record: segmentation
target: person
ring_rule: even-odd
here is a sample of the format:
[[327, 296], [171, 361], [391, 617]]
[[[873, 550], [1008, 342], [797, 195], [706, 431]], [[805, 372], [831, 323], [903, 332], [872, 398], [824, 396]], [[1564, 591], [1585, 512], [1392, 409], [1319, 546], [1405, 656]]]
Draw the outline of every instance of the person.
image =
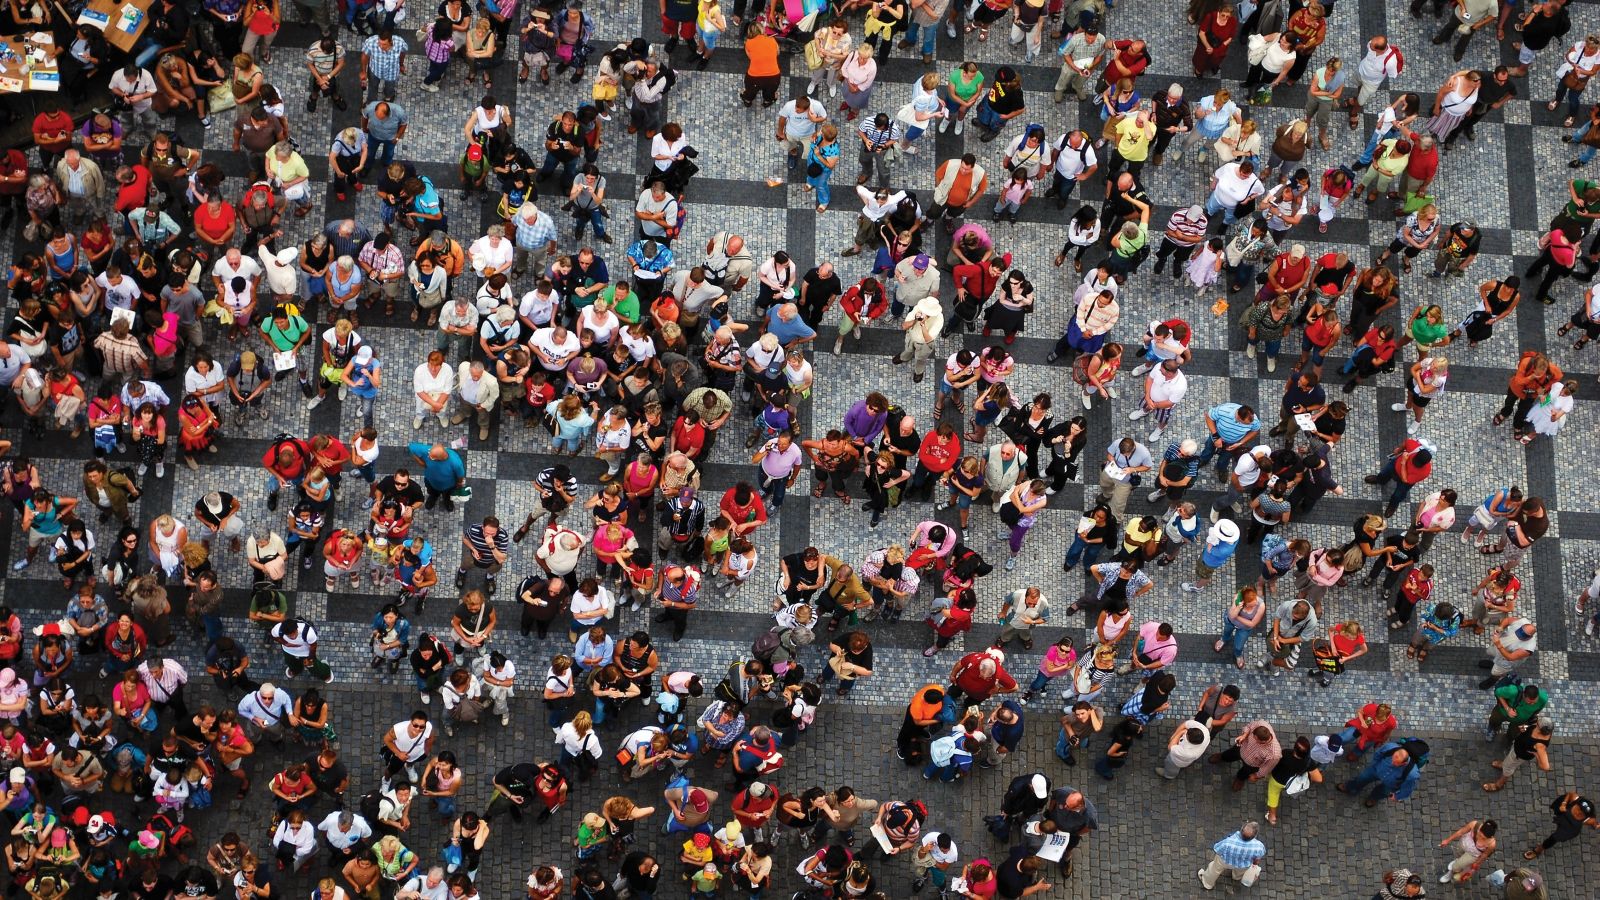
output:
[[1514, 730], [1511, 745], [1505, 757], [1491, 762], [1492, 766], [1500, 771], [1499, 778], [1482, 785], [1486, 792], [1496, 792], [1503, 789], [1517, 770], [1529, 761], [1534, 761], [1541, 771], [1550, 771], [1552, 767], [1548, 756], [1548, 746], [1554, 731], [1554, 724], [1548, 717], [1540, 716], [1528, 727]]
[[1572, 840], [1581, 835], [1584, 827], [1600, 830], [1600, 818], [1596, 817], [1595, 807], [1592, 801], [1575, 791], [1568, 791], [1551, 802], [1549, 807], [1554, 817], [1555, 829], [1542, 843], [1531, 848], [1523, 853], [1524, 859], [1533, 860], [1558, 844]]
[[1250, 821], [1243, 824], [1240, 829], [1215, 843], [1212, 847], [1212, 858], [1206, 867], [1196, 873], [1206, 891], [1213, 890], [1218, 880], [1225, 872], [1247, 889], [1255, 884], [1261, 873], [1261, 861], [1267, 853], [1264, 843], [1258, 838], [1259, 826], [1256, 822]]
[[1384, 798], [1402, 802], [1411, 797], [1420, 779], [1422, 763], [1426, 761], [1428, 748], [1425, 742], [1416, 739], [1401, 741], [1389, 741], [1378, 747], [1371, 762], [1353, 779], [1337, 784], [1335, 789], [1344, 794], [1358, 795], [1370, 785], [1371, 790], [1363, 801], [1364, 807], [1371, 808]]

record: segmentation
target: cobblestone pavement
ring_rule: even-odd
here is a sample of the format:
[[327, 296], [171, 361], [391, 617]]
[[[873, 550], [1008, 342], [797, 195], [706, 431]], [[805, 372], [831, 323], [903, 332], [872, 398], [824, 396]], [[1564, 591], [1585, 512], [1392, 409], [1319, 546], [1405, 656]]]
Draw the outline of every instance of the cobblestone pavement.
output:
[[[1513, 482], [1550, 503], [1553, 527], [1521, 569], [1524, 606], [1540, 627], [1534, 677], [1549, 690], [1559, 737], [1552, 774], [1527, 773], [1491, 800], [1477, 786], [1489, 773], [1479, 728], [1488, 706], [1474, 685], [1487, 638], [1461, 634], [1419, 669], [1386, 634], [1381, 600], [1352, 587], [1330, 595], [1326, 619], [1361, 621], [1374, 649], [1328, 689], [1231, 669], [1207, 651], [1234, 583], [1220, 577], [1208, 593], [1185, 595], [1177, 589], [1191, 557], [1157, 574], [1157, 589], [1139, 601], [1139, 618], [1171, 622], [1180, 639], [1178, 707], [1190, 707], [1204, 685], [1227, 678], [1243, 686], [1245, 715], [1272, 718], [1285, 734], [1326, 732], [1375, 697], [1394, 703], [1403, 731], [1432, 738], [1435, 755], [1412, 802], [1365, 812], [1323, 786], [1285, 806], [1284, 824], [1265, 833], [1270, 854], [1260, 890], [1279, 897], [1367, 897], [1391, 865], [1435, 873], [1445, 860], [1433, 845], [1469, 817], [1495, 816], [1511, 852], [1544, 833], [1544, 804], [1561, 789], [1599, 790], [1600, 655], [1571, 602], [1600, 564], [1600, 503], [1582, 487], [1600, 459], [1586, 387], [1567, 433], [1522, 449], [1489, 423], [1520, 348], [1540, 347], [1585, 385], [1596, 369], [1554, 332], [1580, 298], [1580, 283], [1560, 283], [1554, 308], [1527, 301], [1488, 344], [1451, 349], [1451, 391], [1430, 409], [1421, 435], [1440, 445], [1431, 486], [1455, 486], [1465, 505]], [[979, 822], [1010, 775], [1036, 768], [1087, 791], [1101, 809], [1103, 829], [1080, 856], [1077, 874], [1052, 897], [1194, 896], [1206, 846], [1261, 810], [1257, 790], [1231, 796], [1219, 771], [1189, 772], [1177, 785], [1156, 781], [1157, 738], [1152, 734], [1116, 785], [1052, 759], [1053, 724], [1031, 722], [1021, 758], [957, 786], [927, 785], [893, 762], [892, 736], [909, 692], [994, 636], [1000, 597], [1016, 587], [1040, 585], [1060, 609], [1083, 588], [1058, 565], [1088, 487], [1073, 483], [1053, 498], [1013, 571], [999, 569], [981, 583], [978, 628], [931, 661], [922, 657], [927, 629], [917, 620], [873, 627], [877, 673], [842, 703], [830, 700], [779, 780], [786, 786], [850, 783], [869, 797], [928, 799], [932, 826], [954, 832], [965, 860], [990, 847]], [[819, 216], [796, 180], [773, 190], [764, 181], [783, 167], [770, 115], [734, 103], [745, 60], [731, 35], [704, 73], [685, 68], [668, 103], [668, 120], [681, 121], [705, 171], [691, 185], [683, 255], [721, 228], [748, 235], [756, 260], [785, 248], [802, 268], [835, 259], [847, 284], [868, 271], [867, 257], [839, 260], [855, 222], [851, 154], [835, 179], [834, 208]], [[1451, 322], [1470, 310], [1477, 282], [1523, 270], [1537, 256], [1536, 237], [1565, 200], [1567, 150], [1558, 113], [1544, 107], [1556, 84], [1553, 49], [1517, 85], [1520, 95], [1444, 158], [1437, 192], [1444, 222], [1473, 218], [1486, 235], [1471, 277], [1441, 282], [1406, 275], [1398, 314], [1422, 299], [1441, 304]], [[376, 406], [384, 472], [405, 462], [405, 440], [462, 439], [473, 497], [463, 510], [422, 514], [445, 580], [459, 558], [459, 527], [492, 512], [515, 524], [534, 501], [529, 478], [551, 461], [543, 434], [498, 422], [487, 440], [430, 422], [413, 435], [407, 373], [433, 341], [402, 312], [389, 319], [363, 311], [359, 330], [392, 377]], [[956, 521], [917, 503], [893, 509], [871, 530], [859, 503], [809, 502], [807, 474], [774, 523], [758, 532], [761, 564], [749, 587], [730, 598], [707, 597], [683, 642], [666, 647], [664, 666], [719, 673], [768, 624], [767, 595], [780, 555], [813, 544], [854, 562], [930, 517]], [[375, 735], [415, 705], [410, 679], [368, 674], [365, 624], [383, 598], [366, 590], [329, 595], [292, 572], [295, 612], [318, 623], [335, 663], [334, 718], [362, 792], [375, 783]], [[1225, 318], [1146, 270], [1125, 285], [1119, 340], [1136, 342], [1139, 322], [1175, 313], [1196, 327], [1189, 389], [1167, 437], [1203, 436], [1203, 409], [1226, 398], [1271, 409], [1282, 379], [1242, 356], [1238, 301]], [[240, 496], [250, 522], [267, 520], [259, 461], [275, 432], [351, 434], [360, 423], [355, 405], [331, 399], [310, 413], [292, 388], [272, 391], [269, 420], [226, 430], [221, 453], [148, 482], [140, 519], [168, 510], [185, 516], [203, 492], [224, 486]], [[993, 225], [997, 242], [1039, 287], [1040, 308], [1015, 346], [1017, 394], [1053, 391], [1059, 412], [1077, 401], [1067, 370], [1044, 359], [1069, 317], [1074, 276], [1049, 264], [1063, 237], [1062, 214], [1035, 200], [1017, 225]], [[1354, 517], [1380, 509], [1383, 494], [1360, 481], [1404, 435], [1401, 374], [1383, 375], [1353, 395], [1352, 429], [1333, 460], [1346, 491], [1285, 531], [1321, 546], [1344, 542]], [[495, 218], [492, 207], [453, 188], [463, 124], [479, 93], [461, 85], [458, 63], [439, 94], [421, 93], [416, 57], [398, 97], [414, 120], [399, 153], [436, 181], [463, 244]], [[927, 423], [934, 388], [889, 363], [900, 335], [883, 327], [838, 356], [816, 353], [817, 388], [801, 425], [812, 436], [834, 425], [865, 389], [878, 388]], [[503, 764], [550, 753], [537, 696], [544, 662], [561, 645], [505, 633], [496, 640], [521, 666], [513, 727], [464, 732], [450, 743], [469, 773], [468, 808], [487, 800], [487, 778]], [[1429, 39], [1438, 26], [1391, 2], [1337, 5], [1325, 50], [1354, 65], [1365, 37], [1384, 32], [1407, 54], [1405, 71], [1382, 96], [1413, 90], [1429, 98], [1455, 66]], [[1189, 76], [1191, 33], [1180, 3], [1125, 0], [1110, 15], [1109, 34], [1146, 38], [1155, 61], [1141, 91], [1180, 81], [1191, 101], [1244, 76], [1243, 49], [1236, 49], [1220, 81]], [[484, 897], [513, 895], [532, 865], [555, 862], [569, 871], [575, 822], [616, 786], [589, 785], [553, 822], [495, 838], [482, 879]], [[317, 181], [326, 177], [325, 135], [356, 122], [356, 110], [304, 113], [306, 27], [287, 26], [267, 71], [284, 98]], [[1364, 263], [1393, 236], [1388, 204], [1349, 204], [1323, 235], [1304, 225], [1293, 233], [1313, 254], [1342, 248]], [[971, 150], [995, 172], [1004, 140], [983, 145], [976, 131], [926, 135], [893, 177], [928, 202], [935, 163]], [[546, 122], [576, 97], [568, 82], [518, 84], [504, 65], [494, 92], [515, 110], [524, 144], [535, 151]], [[12, 416], [0, 431], [39, 464], [45, 484], [75, 495], [90, 442], [26, 438]], [[600, 162], [619, 213], [638, 192], [649, 145], [624, 134], [622, 116], [608, 125]], [[1091, 108], [1050, 103], [1050, 57], [1020, 67], [1031, 120], [1055, 136], [1070, 126], [1099, 130]], [[1209, 169], [1189, 160], [1146, 169], [1157, 229], [1170, 212], [1204, 195]], [[3, 598], [31, 626], [61, 607], [60, 586], [43, 562], [3, 582]], [[601, 48], [641, 32], [658, 39], [655, 5], [601, 0], [587, 4]], [[319, 185], [313, 217], [286, 220], [284, 246], [345, 215], [375, 225], [378, 205], [370, 190], [340, 202]], [[263, 849], [266, 808], [260, 793], [192, 819], [203, 838], [234, 827]], [[1541, 863], [1555, 897], [1586, 896], [1597, 874], [1592, 854], [1567, 845]], [[938, 71], [975, 58], [987, 75], [1018, 58], [997, 27], [991, 40], [939, 38]], [[1431, 551], [1443, 596], [1456, 597], [1486, 569], [1486, 561], [1449, 536]], [[205, 134], [188, 118], [177, 131], [228, 172], [227, 195], [243, 190], [244, 157], [231, 151], [227, 113]], [[925, 67], [900, 49], [883, 65], [872, 110], [896, 111]], [[707, 504], [752, 472], [735, 439], [721, 440], [706, 470]], [[1091, 414], [1088, 459], [1128, 429], [1136, 390]], [[244, 634], [248, 569], [219, 549], [229, 627]], [[1250, 114], [1268, 134], [1304, 106], [1304, 88], [1288, 87]], [[1334, 118], [1333, 152], [1311, 151], [1311, 171], [1354, 158], [1366, 136]], [[977, 508], [968, 542], [996, 563], [1004, 557], [993, 515]], [[1461, 66], [1515, 63], [1515, 50], [1477, 36]], [[407, 842], [428, 860], [437, 859], [445, 831], [429, 818]], [[807, 82], [799, 54], [786, 54], [785, 96], [799, 96]], [[183, 630], [172, 654], [198, 673], [199, 640]], [[1572, 38], [1600, 27], [1594, 3], [1577, 2]], [[342, 524], [361, 520], [359, 493], [345, 490], [333, 518]], [[908, 896], [907, 869], [891, 862], [882, 883], [892, 897]], [[438, 598], [416, 625], [444, 631], [451, 605]], [[780, 886], [793, 890], [794, 845], [779, 852]], [[0, 528], [13, 561], [24, 539], [9, 516]], [[647, 839], [672, 871], [677, 850], [653, 832]], [[515, 549], [509, 575], [534, 569], [526, 543]], [[601, 469], [588, 457], [573, 464], [589, 491]], [[1237, 556], [1237, 584], [1255, 578], [1254, 553]], [[940, 352], [984, 344], [971, 335], [943, 340]], [[614, 271], [623, 263], [621, 238], [604, 252]], [[1022, 652], [1010, 668], [1031, 674], [1037, 656]], [[619, 630], [650, 626], [640, 614], [622, 614]], [[80, 672], [79, 694], [111, 688]], [[7, 263], [23, 244], [9, 235], [0, 250]], [[1053, 709], [1034, 703], [1029, 715], [1054, 719]], [[562, 251], [579, 246], [562, 226]], [[750, 317], [748, 290], [734, 312]], [[607, 724], [607, 745], [627, 732]], [[95, 526], [102, 548], [115, 532]], [[515, 615], [501, 592], [501, 617]], [[1154, 510], [1136, 495], [1131, 510]]]

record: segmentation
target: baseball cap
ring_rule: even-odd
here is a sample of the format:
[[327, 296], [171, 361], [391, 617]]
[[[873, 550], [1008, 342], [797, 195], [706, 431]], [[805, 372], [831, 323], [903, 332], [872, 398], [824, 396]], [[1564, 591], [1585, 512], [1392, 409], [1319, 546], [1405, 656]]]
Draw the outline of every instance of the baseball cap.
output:
[[703, 790], [696, 788], [690, 790], [688, 798], [690, 806], [698, 813], [706, 812], [709, 808], [709, 801]]
[[930, 265], [930, 257], [926, 254], [918, 254], [913, 261], [913, 266], [919, 270], [925, 270]]

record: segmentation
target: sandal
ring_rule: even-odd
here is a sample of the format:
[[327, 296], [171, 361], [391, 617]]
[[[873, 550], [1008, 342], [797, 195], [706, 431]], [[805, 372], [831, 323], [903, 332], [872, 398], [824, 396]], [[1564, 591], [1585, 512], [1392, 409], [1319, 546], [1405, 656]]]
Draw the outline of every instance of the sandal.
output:
[[1482, 785], [1483, 790], [1487, 792], [1497, 792], [1503, 789], [1503, 786], [1496, 783], [1486, 783]]
[[1503, 548], [1496, 547], [1492, 545], [1485, 545], [1478, 548], [1481, 555], [1494, 555], [1502, 552]]
[[1236, 668], [1242, 670], [1246, 667], [1246, 662], [1243, 657], [1239, 657], [1235, 659]]
[[1408, 646], [1405, 652], [1406, 657], [1409, 659], [1416, 659], [1416, 648]]
[[1546, 105], [1547, 111], [1554, 111], [1558, 105], [1558, 101], [1549, 101]]
[[1523, 852], [1523, 858], [1529, 860], [1534, 860], [1543, 854], [1543, 847], [1537, 847]]
[[989, 37], [989, 29], [985, 27], [979, 29], [979, 42], [986, 42]]
[[383, 315], [386, 317], [392, 317], [395, 313], [395, 306], [392, 300], [386, 300]]
[[823, 495], [824, 492], [822, 487], [819, 485], [811, 491], [811, 497], [820, 499]]
[[1573, 127], [1575, 123], [1575, 119], [1570, 116], [1565, 118], [1563, 123], [1563, 127], [1569, 128]]
[[1223, 641], [1219, 639], [1220, 640], [1215, 641], [1213, 647], [1214, 652], [1221, 653], [1223, 650], [1225, 645]]
[[816, 206], [816, 212], [820, 214], [826, 212], [828, 208], [826, 204]]
[[1497, 413], [1492, 419], [1492, 425], [1496, 427], [1502, 425], [1505, 421], [1505, 416]]

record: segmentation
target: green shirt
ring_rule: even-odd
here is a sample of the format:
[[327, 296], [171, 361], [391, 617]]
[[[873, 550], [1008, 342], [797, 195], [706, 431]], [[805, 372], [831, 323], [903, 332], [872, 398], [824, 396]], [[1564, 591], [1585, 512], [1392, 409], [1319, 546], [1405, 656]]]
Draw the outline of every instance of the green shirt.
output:
[[975, 73], [968, 82], [965, 74], [958, 65], [951, 72], [947, 80], [947, 85], [951, 94], [964, 103], [970, 101], [981, 92], [984, 82], [982, 72]]
[[290, 351], [310, 327], [301, 316], [288, 316], [287, 328], [279, 329], [274, 318], [269, 317], [261, 322], [260, 331], [267, 340], [278, 352]]
[[1130, 238], [1118, 230], [1117, 235], [1120, 240], [1115, 252], [1119, 257], [1130, 258], [1147, 244], [1149, 235], [1148, 227], [1141, 224], [1137, 226], [1139, 230], [1136, 237]]
[[[1595, 187], [1600, 187], [1600, 181], [1585, 179], [1574, 179], [1571, 183], [1571, 192], [1580, 197], [1588, 190]], [[1569, 196], [1564, 209], [1565, 216], [1576, 217], [1581, 215], [1585, 212]], [[1588, 212], [1600, 212], [1600, 210], [1591, 210]]]
[[1513, 709], [1510, 720], [1513, 724], [1521, 724], [1531, 721], [1547, 705], [1549, 698], [1547, 692], [1540, 688], [1537, 698], [1529, 702], [1523, 695], [1525, 685], [1511, 684], [1496, 688], [1493, 693], [1498, 700], [1503, 701]]
[[1435, 324], [1428, 322], [1424, 314], [1419, 314], [1410, 323], [1411, 337], [1418, 343], [1425, 346], [1430, 346], [1444, 339], [1450, 331], [1450, 326], [1443, 323]]
[[613, 312], [622, 320], [630, 324], [639, 321], [640, 313], [640, 304], [638, 295], [630, 290], [626, 298], [620, 301], [616, 299], [617, 284], [611, 284], [601, 291], [600, 297], [610, 303]]

